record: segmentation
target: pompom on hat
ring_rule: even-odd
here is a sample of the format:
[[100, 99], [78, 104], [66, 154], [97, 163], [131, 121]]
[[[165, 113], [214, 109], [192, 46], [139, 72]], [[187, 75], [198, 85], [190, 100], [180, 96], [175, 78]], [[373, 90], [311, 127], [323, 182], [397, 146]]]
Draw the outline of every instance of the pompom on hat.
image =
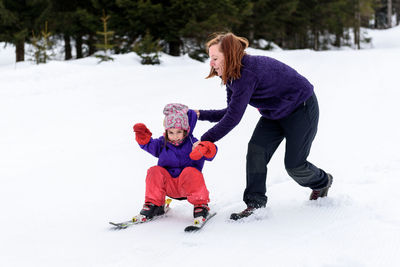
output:
[[164, 108], [163, 112], [165, 116], [164, 122], [164, 126], [166, 130], [171, 128], [175, 128], [184, 130], [189, 131], [190, 127], [189, 124], [188, 115], [187, 117], [188, 108], [186, 105], [175, 103], [170, 103], [172, 104], [167, 104]]

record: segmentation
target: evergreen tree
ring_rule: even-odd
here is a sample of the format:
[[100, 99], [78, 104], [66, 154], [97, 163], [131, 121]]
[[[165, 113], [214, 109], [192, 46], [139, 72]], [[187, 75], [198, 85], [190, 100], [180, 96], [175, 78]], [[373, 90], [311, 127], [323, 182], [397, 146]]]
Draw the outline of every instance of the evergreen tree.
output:
[[113, 48], [115, 46], [109, 42], [114, 34], [114, 32], [113, 31], [109, 31], [107, 26], [110, 16], [106, 16], [106, 15], [103, 9], [103, 15], [101, 18], [101, 20], [103, 24], [103, 31], [97, 31], [97, 35], [98, 34], [102, 36], [103, 43], [99, 43], [95, 46], [104, 52], [101, 54], [97, 54], [95, 57], [100, 58], [100, 62], [105, 61], [113, 60], [113, 59], [110, 55], [109, 50]]
[[144, 37], [136, 42], [133, 48], [133, 51], [137, 53], [141, 58], [141, 63], [145, 65], [151, 65], [160, 64], [160, 60], [159, 59], [160, 55], [159, 54], [162, 48], [161, 48], [159, 44], [159, 40], [154, 41], [152, 36], [150, 35], [149, 31], [147, 31]]
[[[112, 49], [114, 53], [126, 53], [131, 51], [130, 40], [129, 36], [127, 34], [130, 30], [127, 22], [125, 18], [125, 10], [121, 9], [117, 4], [117, 1], [113, 0], [114, 1], [106, 0], [91, 0], [93, 6], [96, 11], [97, 17], [104, 9], [105, 13], [111, 17], [107, 22], [107, 27], [113, 30], [114, 34], [113, 35], [113, 43], [114, 45]], [[91, 36], [94, 42], [94, 36]]]
[[131, 45], [139, 38], [146, 35], [147, 30], [151, 36], [162, 39], [162, 31], [160, 27], [162, 23], [163, 11], [162, 5], [158, 1], [142, 0], [116, 0], [116, 5], [121, 11], [119, 14], [119, 28], [122, 28], [122, 33], [120, 34], [127, 37], [123, 40], [122, 47], [122, 51], [131, 51]]
[[25, 60], [25, 42], [29, 41], [32, 30], [36, 30], [35, 26], [38, 26], [38, 18], [40, 18], [43, 12], [45, 12], [48, 5], [48, 0], [0, 0], [0, 13], [1, 31], [0, 36], [3, 41], [15, 45], [16, 49], [16, 60], [17, 62]]
[[[123, 13], [130, 29], [128, 35], [135, 39], [140, 36], [144, 36], [147, 30], [153, 36], [163, 41], [163, 50], [167, 53], [174, 56], [178, 56], [184, 53], [196, 54], [196, 51], [204, 51], [203, 44], [209, 34], [216, 31], [222, 31], [233, 30], [234, 27], [242, 23], [241, 18], [252, 10], [249, 8], [241, 8], [250, 1], [228, 0], [222, 0], [218, 1], [208, 0], [140, 0], [136, 1], [130, 0], [117, 0], [116, 2], [119, 7], [125, 11]], [[240, 11], [236, 4], [241, 7]]]
[[241, 28], [243, 22], [245, 18], [251, 15], [252, 10], [250, 1], [195, 1], [191, 0], [190, 3], [185, 10], [181, 10], [184, 15], [185, 13], [183, 27], [179, 32], [181, 40], [184, 40], [184, 52], [189, 54], [190, 57], [203, 61], [208, 57], [204, 45], [207, 39], [212, 33], [217, 32], [233, 31], [240, 35], [241, 34], [246, 35], [244, 28]]
[[[110, 17], [106, 25], [114, 31], [112, 53], [123, 53], [131, 51], [132, 44], [150, 35], [152, 40], [159, 39], [164, 52], [176, 56], [187, 53], [193, 58], [203, 60], [207, 58], [204, 44], [208, 36], [213, 32], [232, 31], [249, 39], [251, 45], [257, 46], [260, 39], [274, 42], [286, 49], [311, 48], [316, 50], [327, 49], [332, 45], [339, 46], [354, 43], [358, 48], [363, 38], [360, 29], [370, 24], [372, 14], [377, 28], [387, 28], [391, 10], [397, 16], [397, 23], [400, 19], [400, 0], [217, 0], [72, 0], [68, 1], [52, 0], [0, 0], [0, 40], [16, 45], [16, 61], [24, 60], [24, 44], [35, 40], [31, 35], [32, 31], [38, 32], [46, 20], [53, 33], [53, 38], [63, 39], [65, 44], [65, 59], [72, 59], [72, 44], [75, 40], [76, 56], [79, 58], [93, 54], [97, 49], [95, 45], [99, 40], [96, 33], [98, 29], [98, 19], [103, 9]], [[354, 32], [354, 40], [349, 41], [350, 32]]]
[[72, 49], [71, 42], [75, 32], [77, 32], [79, 25], [74, 23], [75, 19], [75, 13], [79, 0], [59, 1], [61, 0], [50, 0], [50, 9], [48, 17], [52, 28], [55, 35], [59, 35], [64, 42], [64, 59], [68, 60], [72, 59]]
[[76, 58], [80, 58], [91, 55], [96, 51], [95, 44], [96, 40], [95, 36], [98, 29], [98, 16], [101, 15], [101, 9], [97, 10], [93, 5], [92, 0], [71, 0], [67, 1], [53, 0], [49, 0], [50, 2], [49, 22], [57, 35], [61, 36], [64, 41], [65, 60], [72, 59], [72, 49], [71, 42], [75, 41]]
[[32, 53], [33, 57], [33, 61], [37, 64], [43, 63], [47, 63], [47, 62], [50, 58], [54, 56], [54, 52], [52, 50], [54, 44], [53, 44], [52, 40], [50, 40], [52, 33], [48, 31], [48, 24], [46, 21], [45, 24], [44, 29], [39, 33], [41, 34], [36, 35], [34, 31], [32, 31], [32, 35], [31, 42], [33, 46]]
[[[81, 57], [92, 55], [95, 51], [95, 42], [94, 37], [98, 28], [98, 17], [102, 11], [95, 8], [90, 0], [81, 0], [78, 5], [75, 11], [73, 16], [74, 18], [73, 23], [78, 26], [75, 30], [73, 34], [75, 41], [75, 45], [77, 54], [77, 58], [83, 58]], [[85, 39], [87, 44], [87, 50], [85, 51], [83, 50]]]
[[349, 18], [350, 23], [349, 27], [353, 29], [354, 37], [354, 43], [357, 49], [360, 49], [361, 45], [362, 38], [361, 27], [363, 18], [369, 20], [374, 12], [373, 9], [373, 4], [374, 0], [353, 0], [349, 2], [349, 7], [350, 13], [353, 16]]

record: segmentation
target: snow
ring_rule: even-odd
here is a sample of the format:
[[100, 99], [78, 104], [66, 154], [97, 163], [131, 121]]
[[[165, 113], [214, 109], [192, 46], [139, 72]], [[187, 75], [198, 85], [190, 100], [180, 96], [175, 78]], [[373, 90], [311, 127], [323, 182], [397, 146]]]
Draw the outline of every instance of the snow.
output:
[[[208, 64], [181, 57], [162, 56], [161, 66], [142, 66], [136, 54], [116, 55], [114, 62], [97, 64], [97, 58], [88, 58], [66, 62], [56, 61], [37, 66], [29, 62], [15, 64], [14, 48], [0, 45], [0, 201], [1, 205], [0, 242], [0, 266], [101, 266], [315, 266], [331, 267], [336, 266], [400, 266], [400, 215], [398, 211], [400, 178], [398, 106], [398, 79], [400, 56], [400, 26], [389, 30], [369, 31], [373, 44], [366, 49], [316, 52], [308, 50], [282, 51], [265, 51], [249, 49], [249, 53], [271, 56], [294, 67], [314, 84], [320, 107], [319, 129], [309, 160], [334, 175], [334, 182], [327, 198], [308, 202], [310, 190], [299, 186], [286, 174], [283, 164], [284, 142], [280, 147], [269, 164], [267, 208], [243, 222], [232, 222], [228, 220], [230, 214], [246, 207], [241, 200], [245, 182], [245, 160], [247, 143], [260, 114], [249, 106], [239, 126], [218, 143], [219, 151], [214, 161], [205, 164], [204, 172], [211, 199], [210, 208], [218, 213], [201, 232], [189, 234], [182, 231], [192, 221], [192, 206], [185, 201], [173, 201], [171, 210], [166, 218], [120, 231], [111, 231], [108, 222], [125, 220], [138, 213], [143, 203], [146, 170], [156, 164], [156, 159], [140, 149], [133, 139], [132, 124], [144, 122], [157, 137], [162, 134], [162, 109], [167, 102], [180, 102], [196, 109], [221, 108], [225, 106], [225, 92], [218, 79], [204, 79], [209, 69]], [[194, 134], [198, 137], [213, 125], [207, 122], [199, 122]]]

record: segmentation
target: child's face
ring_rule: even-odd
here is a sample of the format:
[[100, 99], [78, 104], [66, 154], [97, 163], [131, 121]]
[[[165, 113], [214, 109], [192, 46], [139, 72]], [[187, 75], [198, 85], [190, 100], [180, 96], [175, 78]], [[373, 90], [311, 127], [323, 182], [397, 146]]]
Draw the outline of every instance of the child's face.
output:
[[181, 141], [184, 137], [184, 130], [175, 128], [171, 128], [167, 130], [168, 138], [170, 140], [174, 142]]

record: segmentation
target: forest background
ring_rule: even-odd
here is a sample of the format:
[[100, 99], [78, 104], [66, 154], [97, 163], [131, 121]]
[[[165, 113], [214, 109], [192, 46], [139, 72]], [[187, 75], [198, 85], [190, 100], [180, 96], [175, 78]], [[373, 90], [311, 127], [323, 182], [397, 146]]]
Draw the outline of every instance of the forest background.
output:
[[[107, 53], [110, 60], [112, 54], [128, 53], [134, 51], [140, 54], [156, 54], [149, 61], [141, 60], [145, 64], [158, 63], [157, 53], [163, 52], [173, 56], [187, 55], [203, 62], [207, 57], [204, 45], [211, 33], [231, 31], [238, 35], [248, 38], [252, 47], [260, 49], [271, 49], [275, 44], [284, 49], [303, 49], [324, 50], [345, 47], [360, 49], [360, 43], [370, 41], [362, 32], [363, 27], [380, 29], [392, 27], [400, 23], [400, 0], [111, 0], [0, 0], [0, 43], [15, 46], [16, 62], [25, 60], [27, 45], [34, 46], [33, 55], [38, 63], [50, 60], [53, 54], [49, 52], [55, 44], [62, 47], [63, 60], [92, 56], [100, 51]], [[39, 59], [39, 54], [44, 55], [44, 59]]]

